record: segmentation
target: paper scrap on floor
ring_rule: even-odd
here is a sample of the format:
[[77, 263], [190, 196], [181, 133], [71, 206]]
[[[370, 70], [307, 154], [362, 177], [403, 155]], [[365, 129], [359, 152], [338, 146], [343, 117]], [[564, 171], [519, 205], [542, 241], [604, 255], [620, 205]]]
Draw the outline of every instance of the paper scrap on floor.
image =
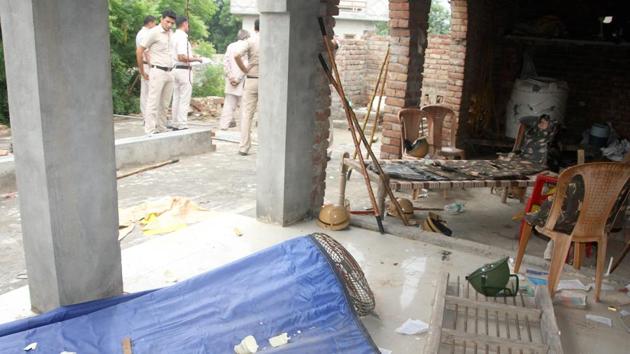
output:
[[405, 322], [398, 328], [395, 331], [400, 334], [410, 335], [421, 334], [427, 332], [429, 328], [428, 324], [420, 320], [415, 320], [409, 319]]
[[157, 200], [146, 202], [136, 206], [119, 210], [119, 227], [125, 229], [135, 223], [142, 225], [142, 230], [145, 235], [155, 235], [173, 232], [184, 228], [191, 224], [199, 222], [207, 219], [213, 214], [187, 198], [179, 197], [164, 197]]
[[612, 320], [609, 318], [602, 316], [587, 314], [586, 317], [586, 319], [594, 322], [600, 323], [609, 327], [612, 327]]
[[580, 290], [589, 291], [591, 286], [587, 286], [583, 284], [580, 280], [576, 279], [573, 279], [569, 280], [560, 280], [557, 287], [557, 290]]

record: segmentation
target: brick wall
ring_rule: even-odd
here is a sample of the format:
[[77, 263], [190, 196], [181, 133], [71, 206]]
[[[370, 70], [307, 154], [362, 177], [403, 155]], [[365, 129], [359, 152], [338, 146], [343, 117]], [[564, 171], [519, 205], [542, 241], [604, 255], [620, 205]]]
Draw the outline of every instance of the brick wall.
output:
[[[345, 92], [352, 103], [354, 107], [366, 107], [373, 92], [375, 84], [377, 80], [381, 65], [386, 53], [388, 42], [388, 38], [383, 36], [379, 36], [372, 33], [367, 33], [359, 38], [337, 38], [340, 46], [336, 54], [336, 60]], [[332, 94], [332, 115], [333, 119], [345, 121], [346, 117], [339, 96], [335, 93]]]
[[[317, 63], [318, 70], [317, 83], [318, 98], [317, 102], [316, 117], [312, 155], [312, 161], [313, 175], [311, 197], [311, 207], [313, 215], [317, 215], [323, 203], [326, 185], [326, 171], [327, 163], [326, 154], [329, 143], [328, 138], [330, 126], [329, 122], [329, 118], [331, 114], [331, 90], [327, 79], [321, 66]], [[334, 20], [332, 16], [336, 16], [339, 12], [338, 8], [339, 0], [320, 0], [321, 7], [320, 12], [321, 16], [325, 19], [326, 26], [329, 33], [333, 34]], [[321, 43], [321, 52], [326, 56], [324, 45]]]
[[428, 43], [426, 51], [425, 58], [422, 87], [422, 105], [430, 104], [441, 103], [447, 95], [450, 66], [449, 52], [451, 43], [450, 36], [446, 34], [442, 35], [430, 34], [428, 39]]

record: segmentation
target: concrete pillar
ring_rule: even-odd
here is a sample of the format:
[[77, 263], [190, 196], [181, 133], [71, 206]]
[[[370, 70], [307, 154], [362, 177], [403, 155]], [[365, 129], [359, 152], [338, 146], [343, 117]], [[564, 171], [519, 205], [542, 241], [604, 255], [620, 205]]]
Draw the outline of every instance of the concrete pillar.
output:
[[39, 1], [33, 0], [0, 0], [0, 9], [14, 146], [24, 245], [32, 308], [36, 311], [45, 311], [56, 307], [120, 294], [122, 290], [120, 248], [117, 239], [118, 222], [113, 129], [110, 56], [107, 0], [84, 1], [80, 0]]
[[258, 128], [259, 146], [257, 165], [257, 216], [262, 221], [287, 225], [303, 219], [311, 213], [311, 194], [313, 177], [312, 154], [318, 94], [317, 82], [321, 74], [317, 67], [318, 63], [317, 56], [322, 41], [317, 20], [321, 3], [311, 0], [259, 0], [260, 26], [259, 124]]

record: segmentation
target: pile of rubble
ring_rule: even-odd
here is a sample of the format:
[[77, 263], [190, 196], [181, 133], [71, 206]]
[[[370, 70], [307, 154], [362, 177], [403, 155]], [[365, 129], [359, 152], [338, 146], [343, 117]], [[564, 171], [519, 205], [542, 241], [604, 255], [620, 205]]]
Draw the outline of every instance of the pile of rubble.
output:
[[224, 101], [224, 97], [212, 96], [207, 97], [196, 97], [191, 99], [190, 105], [192, 109], [191, 118], [193, 119], [204, 120], [210, 118], [216, 118], [220, 117], [223, 106]]

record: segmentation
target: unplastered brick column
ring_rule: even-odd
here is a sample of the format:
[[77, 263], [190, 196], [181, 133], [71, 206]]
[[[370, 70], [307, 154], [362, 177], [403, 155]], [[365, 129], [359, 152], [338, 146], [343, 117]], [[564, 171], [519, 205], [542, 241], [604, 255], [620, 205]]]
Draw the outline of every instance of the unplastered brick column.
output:
[[[316, 61], [318, 66], [316, 84], [316, 91], [317, 97], [315, 117], [313, 149], [312, 150], [312, 161], [313, 175], [311, 197], [312, 213], [316, 216], [323, 203], [326, 184], [326, 176], [327, 160], [326, 155], [329, 144], [329, 132], [331, 128], [329, 118], [331, 114], [331, 90], [325, 74], [318, 61]], [[325, 20], [326, 26], [331, 36], [333, 34], [334, 22], [333, 16], [338, 15], [339, 11], [338, 6], [340, 0], [320, 0], [320, 14]], [[326, 57], [326, 51], [322, 42], [321, 47], [321, 53]]]
[[[448, 75], [448, 82], [447, 95], [444, 102], [451, 107], [455, 113], [454, 119], [458, 121], [461, 114], [463, 90], [464, 86], [464, 77], [466, 58], [467, 28], [468, 28], [468, 9], [467, 0], [451, 0], [451, 31], [450, 35], [451, 39], [449, 58], [450, 65]], [[448, 143], [450, 139], [450, 128], [453, 122], [444, 122], [444, 136]]]
[[387, 95], [383, 128], [383, 135], [380, 158], [387, 159], [400, 158], [400, 144], [401, 128], [397, 116], [399, 109], [406, 107], [419, 107], [424, 58], [427, 41], [428, 16], [430, 7], [430, 0], [389, 0], [389, 11], [390, 19], [389, 23], [391, 55], [385, 95]]

